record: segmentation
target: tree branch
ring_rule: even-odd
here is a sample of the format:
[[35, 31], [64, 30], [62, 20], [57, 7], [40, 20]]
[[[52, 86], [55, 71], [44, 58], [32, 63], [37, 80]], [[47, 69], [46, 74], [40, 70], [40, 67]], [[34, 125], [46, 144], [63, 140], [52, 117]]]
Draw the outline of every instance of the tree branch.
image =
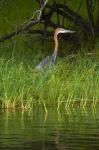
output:
[[[57, 5], [58, 9], [59, 10], [57, 10], [59, 14], [63, 16], [75, 24], [82, 28], [85, 32], [90, 33], [91, 33], [90, 24], [80, 16], [68, 7], [69, 6], [63, 5], [58, 3]], [[54, 5], [53, 6], [54, 8]]]
[[86, 4], [88, 16], [91, 30], [93, 37], [95, 37], [94, 23], [93, 12], [93, 0], [86, 0]]
[[37, 19], [34, 20], [31, 18], [20, 27], [18, 28], [14, 31], [8, 34], [3, 36], [3, 37], [0, 38], [0, 42], [2, 42], [8, 39], [11, 39], [12, 37], [21, 33], [24, 31], [25, 31], [30, 28], [34, 25], [40, 22], [40, 21], [42, 17], [42, 13], [48, 1], [49, 0], [45, 0], [44, 4], [43, 5], [40, 9], [39, 11], [38, 9], [38, 14], [39, 12]]

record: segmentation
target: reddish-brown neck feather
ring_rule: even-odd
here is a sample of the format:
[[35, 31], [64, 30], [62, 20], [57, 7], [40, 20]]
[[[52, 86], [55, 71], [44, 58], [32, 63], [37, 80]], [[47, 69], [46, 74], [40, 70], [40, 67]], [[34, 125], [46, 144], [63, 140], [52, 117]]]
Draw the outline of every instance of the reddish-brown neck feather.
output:
[[58, 51], [58, 36], [57, 38], [58, 34], [58, 29], [56, 29], [54, 35], [54, 43], [55, 41], [54, 45], [55, 43], [54, 52], [56, 52]]

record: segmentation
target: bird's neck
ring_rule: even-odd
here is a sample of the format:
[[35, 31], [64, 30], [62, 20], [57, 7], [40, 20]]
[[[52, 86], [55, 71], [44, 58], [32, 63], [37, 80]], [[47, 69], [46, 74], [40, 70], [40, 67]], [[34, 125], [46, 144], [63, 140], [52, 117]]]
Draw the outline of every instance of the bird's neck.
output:
[[57, 34], [54, 35], [54, 39], [55, 45], [54, 52], [57, 53], [58, 49], [58, 41]]

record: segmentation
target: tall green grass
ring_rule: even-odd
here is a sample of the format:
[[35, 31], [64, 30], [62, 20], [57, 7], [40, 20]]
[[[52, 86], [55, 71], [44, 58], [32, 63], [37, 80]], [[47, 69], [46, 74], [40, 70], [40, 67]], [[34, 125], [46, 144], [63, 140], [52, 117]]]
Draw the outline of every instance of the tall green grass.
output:
[[[77, 103], [78, 105], [78, 102], [81, 107], [85, 107], [90, 104], [92, 105], [90, 106], [96, 107], [95, 106], [99, 100], [99, 62], [98, 57], [92, 56], [85, 56], [81, 54], [77, 54], [74, 58], [65, 57], [64, 59], [58, 58], [56, 64], [53, 66], [48, 66], [44, 69], [40, 71], [35, 71], [35, 65], [40, 62], [40, 60], [46, 56], [42, 56], [41, 49], [34, 49], [32, 50], [30, 49], [23, 46], [19, 48], [18, 46], [12, 47], [14, 48], [9, 47], [4, 49], [4, 45], [2, 48], [1, 46], [0, 57], [0, 106], [3, 108], [33, 108], [34, 106], [43, 105], [46, 111], [47, 111], [47, 106], [51, 105], [55, 105], [58, 110], [63, 104], [65, 108], [72, 107]], [[39, 55], [36, 54], [38, 53]]]

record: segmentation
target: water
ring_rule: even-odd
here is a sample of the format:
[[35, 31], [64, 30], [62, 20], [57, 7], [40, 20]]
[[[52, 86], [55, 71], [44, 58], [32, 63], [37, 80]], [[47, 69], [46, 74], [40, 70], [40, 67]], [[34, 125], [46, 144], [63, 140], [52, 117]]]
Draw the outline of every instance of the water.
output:
[[39, 108], [37, 110], [37, 108], [32, 111], [0, 111], [0, 150], [10, 150], [14, 149], [19, 150], [50, 150], [99, 150], [99, 111], [98, 109], [94, 110], [92, 109], [82, 110], [78, 108], [76, 108], [73, 110], [60, 110], [60, 112], [57, 112], [54, 107], [48, 109], [48, 114], [45, 113], [43, 109]]

